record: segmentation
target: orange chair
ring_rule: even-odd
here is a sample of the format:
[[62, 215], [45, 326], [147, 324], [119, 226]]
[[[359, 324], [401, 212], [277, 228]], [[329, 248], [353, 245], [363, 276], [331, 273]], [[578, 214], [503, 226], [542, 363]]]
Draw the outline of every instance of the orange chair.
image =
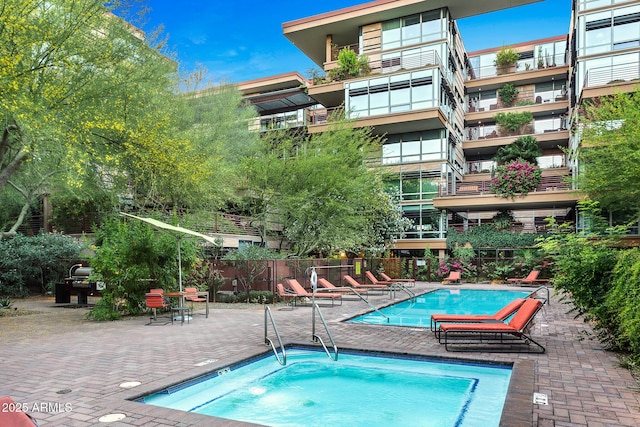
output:
[[461, 272], [457, 271], [451, 271], [449, 276], [445, 278], [442, 279], [443, 282], [452, 283], [460, 283], [461, 281]]
[[315, 295], [315, 298], [326, 299], [330, 299], [332, 303], [332, 307], [336, 301], [340, 301], [340, 306], [342, 303], [342, 295], [338, 293], [322, 292], [317, 292], [314, 294], [305, 290], [303, 286], [295, 279], [287, 279], [288, 286], [293, 290], [293, 294], [297, 297], [311, 298]]
[[290, 306], [292, 310], [294, 308], [297, 296], [294, 293], [286, 291], [283, 284], [279, 282], [276, 286], [278, 296], [289, 306]]
[[22, 405], [18, 404], [9, 396], [0, 396], [0, 426], [21, 427], [38, 427], [39, 425], [33, 417], [22, 410]]
[[344, 295], [349, 293], [356, 294], [356, 293], [361, 296], [366, 298], [367, 293], [367, 289], [362, 289], [356, 290], [351, 287], [337, 287], [330, 282], [324, 278], [318, 278], [318, 285], [322, 287], [323, 291], [330, 292], [335, 292], [340, 293]]
[[[491, 320], [475, 323], [449, 323], [441, 324], [436, 333], [439, 343], [444, 343], [446, 351], [460, 351], [460, 345], [467, 347], [461, 351], [488, 351], [487, 349], [471, 350], [469, 346], [480, 344], [480, 345], [491, 346], [491, 351], [508, 351], [516, 350], [514, 345], [524, 344], [528, 345], [532, 343], [538, 347], [540, 353], [545, 353], [545, 348], [525, 333], [525, 331], [543, 305], [542, 301], [532, 298], [528, 298], [508, 323]], [[503, 346], [509, 346], [504, 350], [497, 349]], [[454, 338], [461, 338], [464, 340], [456, 342]]]
[[388, 281], [381, 281], [376, 278], [372, 272], [367, 270], [366, 272], [365, 270], [365, 274], [369, 280], [374, 285], [386, 285], [384, 286], [396, 284], [394, 283], [396, 282]]
[[416, 281], [415, 279], [410, 278], [406, 278], [394, 279], [390, 277], [383, 272], [380, 275], [384, 281], [393, 282], [399, 282], [405, 284], [405, 286], [414, 286]]
[[548, 281], [543, 279], [538, 279], [538, 274], [539, 276], [540, 271], [536, 270], [532, 270], [528, 275], [526, 278], [513, 278], [507, 279], [508, 284], [509, 283], [520, 284], [526, 284], [545, 283]]
[[[168, 304], [165, 300], [162, 292], [157, 292], [158, 290], [156, 288], [155, 292], [145, 293], [145, 301], [146, 307], [152, 309], [152, 315], [150, 318], [150, 322], [146, 325], [150, 325], [157, 321], [157, 309], [165, 309], [170, 308], [170, 304]], [[173, 315], [171, 317], [170, 323], [173, 323]], [[168, 322], [162, 324], [166, 324], [170, 322]]]
[[478, 315], [458, 314], [444, 314], [446, 313], [434, 314], [431, 317], [431, 326], [430, 324], [431, 331], [436, 331], [440, 323], [472, 323], [490, 320], [501, 321], [505, 320], [522, 306], [525, 300], [521, 298], [517, 298], [492, 315], [486, 315], [482, 314]]
[[361, 284], [349, 275], [342, 276], [349, 286], [352, 287], [358, 291], [362, 290], [366, 290], [370, 291], [377, 290], [381, 292], [385, 292], [391, 289], [388, 285]]

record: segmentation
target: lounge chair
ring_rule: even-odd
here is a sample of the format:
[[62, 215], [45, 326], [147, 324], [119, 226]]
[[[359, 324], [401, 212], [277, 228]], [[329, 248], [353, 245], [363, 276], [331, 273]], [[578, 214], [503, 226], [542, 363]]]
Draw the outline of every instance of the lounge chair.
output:
[[409, 278], [404, 278], [394, 279], [390, 277], [383, 272], [380, 275], [384, 281], [392, 282], [396, 283], [397, 282], [404, 284], [406, 286], [414, 286], [416, 281], [415, 279]]
[[[525, 331], [543, 305], [542, 301], [532, 298], [528, 298], [508, 323], [492, 320], [475, 323], [447, 323], [441, 324], [436, 333], [439, 343], [444, 343], [446, 351], [501, 351], [505, 352], [516, 351], [523, 351], [521, 345], [526, 343], [528, 352], [534, 352], [528, 344], [535, 344], [541, 353], [545, 353], [545, 348], [534, 340]], [[489, 348], [473, 349], [474, 345], [484, 346]]]
[[318, 285], [323, 288], [323, 292], [334, 292], [339, 293], [343, 295], [350, 294], [358, 295], [366, 299], [367, 293], [367, 289], [362, 289], [356, 290], [351, 287], [337, 287], [330, 282], [324, 278], [318, 278]]
[[442, 279], [443, 282], [452, 283], [460, 283], [461, 281], [461, 272], [457, 271], [451, 271], [448, 277]]
[[365, 274], [369, 280], [374, 285], [383, 285], [388, 286], [393, 285], [397, 282], [389, 281], [382, 281], [378, 280], [372, 272], [367, 270], [366, 272], [365, 270]]
[[278, 297], [279, 296], [284, 302], [285, 300], [286, 305], [291, 307], [292, 311], [294, 308], [297, 296], [293, 293], [290, 291], [285, 290], [284, 286], [281, 282], [276, 285]]
[[366, 290], [371, 291], [376, 290], [381, 292], [385, 292], [391, 289], [388, 285], [361, 284], [349, 275], [344, 275], [343, 278], [347, 282], [348, 286], [352, 287], [358, 291], [362, 290]]
[[521, 284], [526, 284], [533, 285], [537, 283], [541, 284], [548, 283], [548, 279], [538, 279], [538, 274], [539, 276], [540, 271], [536, 270], [532, 270], [526, 278], [513, 278], [507, 279], [508, 283], [518, 284], [523, 285]]
[[525, 300], [521, 298], [517, 298], [492, 315], [484, 314], [471, 315], [469, 314], [433, 314], [431, 317], [430, 327], [433, 332], [437, 331], [440, 324], [445, 323], [472, 323], [490, 320], [500, 321], [504, 321], [521, 307]]
[[17, 403], [9, 396], [0, 396], [0, 426], [21, 427], [30, 427], [39, 426], [38, 422], [30, 415], [24, 411], [26, 409], [24, 404]]
[[337, 300], [342, 304], [342, 295], [338, 293], [322, 292], [317, 292], [315, 293], [309, 292], [295, 279], [287, 279], [287, 283], [292, 290], [294, 295], [299, 298], [310, 298], [314, 297], [318, 299], [328, 299], [332, 301], [332, 307]]

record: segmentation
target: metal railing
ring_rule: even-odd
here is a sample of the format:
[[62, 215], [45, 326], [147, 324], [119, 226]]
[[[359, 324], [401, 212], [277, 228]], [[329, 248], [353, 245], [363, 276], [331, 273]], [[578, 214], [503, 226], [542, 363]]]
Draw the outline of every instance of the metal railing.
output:
[[584, 84], [585, 87], [589, 87], [605, 85], [620, 82], [635, 80], [640, 78], [640, 63], [636, 62], [637, 63], [615, 65], [611, 66], [599, 67], [588, 70], [585, 75]]
[[[274, 319], [270, 309], [268, 305], [265, 305], [264, 326], [264, 340], [265, 344], [269, 344], [271, 347], [278, 362], [282, 365], [286, 365], [286, 350], [284, 346], [279, 333]], [[275, 333], [282, 353], [282, 359], [279, 355], [277, 349], [274, 344], [272, 340], [268, 336], [268, 319], [270, 321]]]
[[[338, 361], [338, 349], [328, 327], [320, 309], [314, 299], [313, 303], [312, 318], [312, 340], [321, 344], [327, 355], [331, 360]], [[333, 349], [333, 356], [320, 336], [315, 333], [316, 312], [319, 314], [320, 318]]]
[[546, 292], [546, 298], [543, 302], [543, 304], [547, 304], [550, 305], [550, 295], [549, 288], [546, 286], [541, 286], [537, 288], [528, 295], [528, 297], [531, 297], [538, 293], [537, 292], [541, 290], [545, 290]]

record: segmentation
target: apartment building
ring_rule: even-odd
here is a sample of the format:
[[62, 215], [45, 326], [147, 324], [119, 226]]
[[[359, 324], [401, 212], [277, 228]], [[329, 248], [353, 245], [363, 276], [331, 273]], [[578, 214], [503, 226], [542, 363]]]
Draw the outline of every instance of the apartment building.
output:
[[[331, 112], [341, 107], [356, 126], [371, 126], [376, 134], [385, 135], [385, 143], [371, 164], [392, 173], [390, 185], [398, 190], [404, 215], [412, 220], [413, 227], [396, 245], [396, 254], [421, 256], [426, 248], [442, 253], [445, 249], [448, 229], [464, 230], [493, 221], [499, 214], [510, 213], [513, 232], [544, 233], [546, 217], [579, 223], [576, 211], [577, 193], [572, 179], [579, 171], [577, 163], [567, 155], [580, 141], [569, 129], [577, 117], [573, 112], [584, 98], [599, 96], [618, 90], [633, 91], [631, 80], [638, 78], [640, 55], [640, 1], [575, 0], [569, 33], [510, 46], [495, 46], [482, 51], [466, 52], [455, 20], [536, 1], [526, 0], [479, 2], [448, 0], [429, 2], [413, 0], [379, 0], [282, 24], [284, 35], [327, 74], [308, 81], [294, 74], [243, 83], [256, 93], [243, 92], [256, 104], [261, 115], [259, 130], [290, 125], [303, 127], [309, 133], [326, 131]], [[498, 197], [490, 188], [496, 165], [493, 159], [499, 149], [524, 136], [535, 138], [541, 154], [536, 160], [543, 174], [537, 187], [524, 196]], [[339, 55], [345, 50], [352, 50], [367, 62], [356, 73], [347, 74], [340, 70]], [[517, 59], [510, 67], [496, 66], [496, 59], [505, 48], [517, 52]], [[531, 117], [526, 124], [510, 130], [503, 125], [504, 117]], [[275, 102], [281, 103], [262, 108], [259, 100]], [[510, 100], [503, 96], [505, 86], [511, 92]], [[278, 86], [288, 79], [290, 87]]]

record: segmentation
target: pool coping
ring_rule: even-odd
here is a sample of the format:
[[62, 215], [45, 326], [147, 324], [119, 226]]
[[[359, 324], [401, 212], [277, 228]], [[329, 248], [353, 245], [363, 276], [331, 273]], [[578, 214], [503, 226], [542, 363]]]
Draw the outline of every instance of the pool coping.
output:
[[[193, 375], [186, 377], [182, 374], [171, 375], [139, 386], [134, 389], [125, 389], [121, 393], [104, 398], [107, 400], [114, 399], [114, 406], [123, 410], [162, 418], [173, 421], [212, 426], [259, 426], [257, 424], [193, 413], [146, 404], [137, 400], [144, 396], [170, 388], [179, 384], [204, 378], [213, 375], [218, 371], [231, 366], [249, 363], [254, 359], [265, 357], [273, 352], [270, 350], [257, 352], [248, 352], [244, 355], [231, 358], [219, 359], [204, 366], [194, 366]], [[481, 365], [511, 367], [511, 376], [499, 425], [513, 427], [530, 427], [533, 423], [534, 402], [533, 398], [535, 379], [535, 361], [516, 359], [512, 361], [483, 360], [471, 357], [453, 357], [424, 353], [394, 352], [362, 347], [342, 347], [339, 351], [360, 352], [381, 355], [394, 355], [405, 358], [411, 358], [454, 363], [473, 363]], [[323, 351], [321, 346], [307, 343], [284, 342], [285, 349], [299, 348]]]

